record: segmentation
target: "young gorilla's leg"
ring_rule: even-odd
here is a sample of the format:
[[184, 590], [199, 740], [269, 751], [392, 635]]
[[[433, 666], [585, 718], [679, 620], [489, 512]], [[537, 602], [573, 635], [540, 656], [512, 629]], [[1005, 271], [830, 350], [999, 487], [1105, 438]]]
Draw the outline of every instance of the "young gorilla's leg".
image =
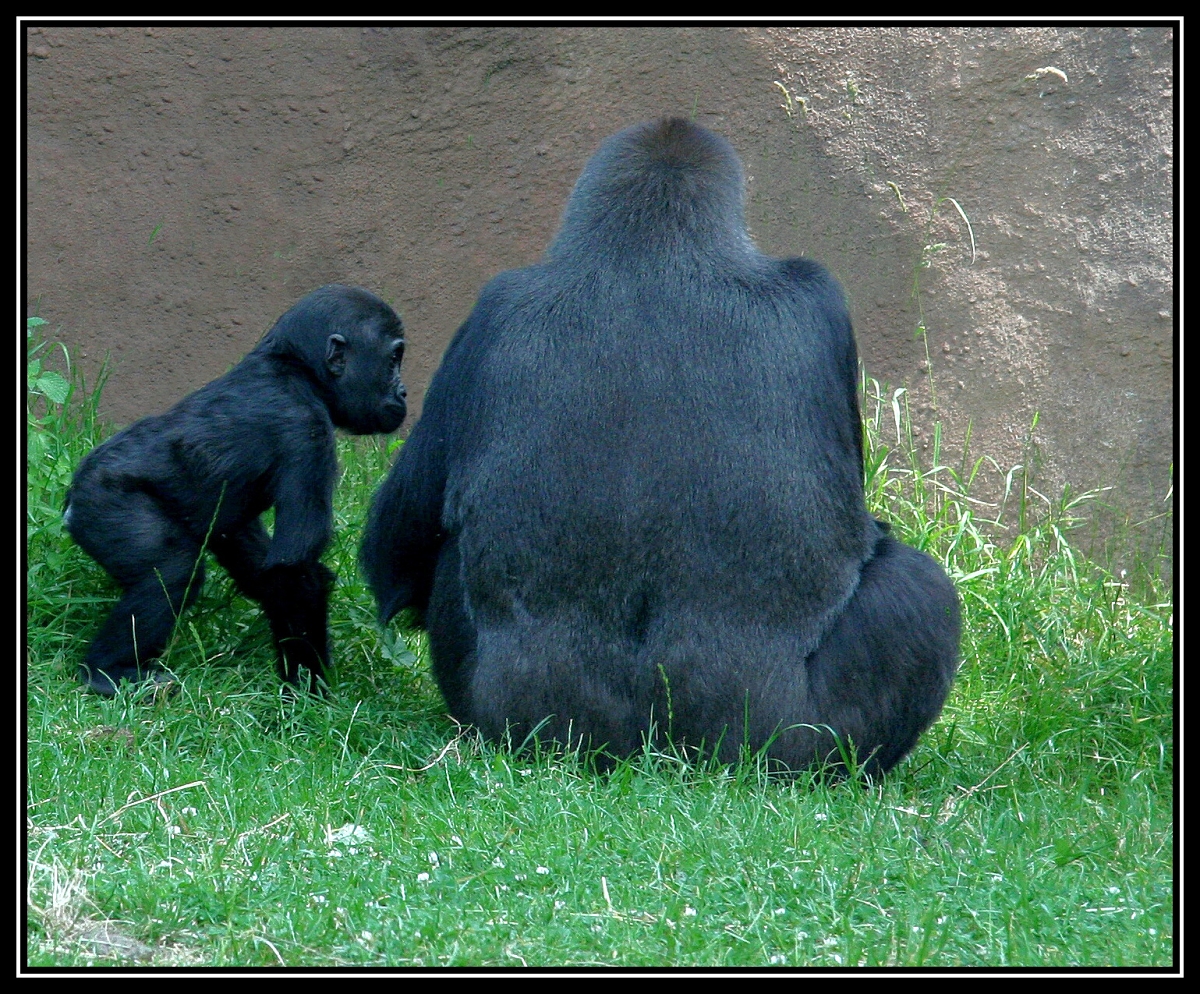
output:
[[157, 503], [145, 494], [99, 492], [89, 501], [73, 500], [68, 526], [73, 536], [125, 589], [122, 597], [91, 644], [79, 669], [80, 680], [101, 694], [112, 695], [121, 679], [136, 681], [162, 672], [156, 661], [164, 649], [180, 613], [197, 599], [205, 579], [201, 546], [163, 512]]
[[264, 592], [262, 570], [270, 544], [270, 536], [260, 518], [255, 518], [237, 530], [211, 536], [209, 546], [218, 562], [229, 574], [242, 594], [249, 598], [261, 603]]
[[805, 678], [792, 684], [791, 702], [779, 693], [788, 681], [773, 679], [780, 732], [768, 753], [791, 769], [805, 768], [815, 760], [842, 766], [842, 756], [832, 735], [809, 728], [788, 728], [787, 705], [794, 704], [808, 725], [833, 728], [844, 747], [853, 747], [856, 762], [875, 775], [889, 770], [914, 746], [920, 734], [939, 716], [958, 665], [960, 623], [958, 597], [948, 576], [932, 558], [885, 535], [878, 542], [875, 557], [864, 566], [858, 589], [816, 651], [805, 662]]

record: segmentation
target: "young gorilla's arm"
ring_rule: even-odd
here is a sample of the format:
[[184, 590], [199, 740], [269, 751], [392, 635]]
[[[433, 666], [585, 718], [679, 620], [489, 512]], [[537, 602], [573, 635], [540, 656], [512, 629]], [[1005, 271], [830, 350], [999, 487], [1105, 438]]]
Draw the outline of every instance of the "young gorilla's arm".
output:
[[331, 431], [326, 444], [298, 446], [277, 473], [275, 483], [275, 527], [257, 583], [264, 611], [268, 617], [276, 644], [280, 674], [289, 683], [298, 684], [300, 667], [306, 668], [314, 679], [324, 674], [330, 656], [327, 627], [328, 598], [336, 576], [318, 560], [330, 540], [332, 521], [332, 491], [337, 468]]
[[275, 524], [273, 537], [264, 564], [264, 568], [318, 561], [331, 538], [332, 522], [332, 494], [336, 472], [336, 458], [331, 431], [326, 443], [314, 445], [311, 438], [307, 439], [308, 449], [299, 444], [276, 471], [274, 485]]

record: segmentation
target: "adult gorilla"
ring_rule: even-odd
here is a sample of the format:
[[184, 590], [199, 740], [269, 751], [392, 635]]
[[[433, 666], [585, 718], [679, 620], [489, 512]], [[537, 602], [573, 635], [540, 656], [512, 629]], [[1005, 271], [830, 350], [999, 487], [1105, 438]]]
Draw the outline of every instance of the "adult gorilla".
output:
[[[271, 623], [282, 677], [295, 685], [303, 666], [310, 678], [322, 675], [329, 658], [326, 614], [333, 573], [318, 560], [332, 533], [332, 494], [336, 476], [334, 426], [359, 434], [395, 431], [407, 412], [399, 369], [404, 345], [402, 323], [390, 306], [364, 289], [330, 284], [309, 294], [282, 316], [252, 352], [229, 372], [187, 397], [165, 414], [141, 419], [92, 451], [80, 464], [68, 494], [64, 521], [72, 537], [122, 585], [125, 593], [90, 646], [78, 675], [99, 694], [112, 695], [120, 681], [164, 676], [158, 662], [179, 613], [197, 598], [204, 580], [204, 551], [212, 551], [244, 594], [260, 602]], [[259, 516], [274, 505], [275, 531], [269, 536]]]
[[774, 768], [795, 770], [839, 758], [836, 734], [872, 772], [893, 767], [940, 712], [956, 668], [960, 618], [955, 590], [934, 560], [890, 538], [864, 508], [856, 346], [840, 286], [822, 266], [806, 258], [776, 260], [759, 254], [744, 229], [741, 163], [727, 141], [683, 119], [635, 125], [607, 139], [583, 170], [544, 262], [492, 279], [447, 351], [426, 397], [424, 413], [373, 503], [360, 557], [385, 620], [410, 604], [426, 612], [434, 671], [451, 713], [494, 738], [538, 736], [626, 755], [661, 733], [727, 760], [765, 746]]

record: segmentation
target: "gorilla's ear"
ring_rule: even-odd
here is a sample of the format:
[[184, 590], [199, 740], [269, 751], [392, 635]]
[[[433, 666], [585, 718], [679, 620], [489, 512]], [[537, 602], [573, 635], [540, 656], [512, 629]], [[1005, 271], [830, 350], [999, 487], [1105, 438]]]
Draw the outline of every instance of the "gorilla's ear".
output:
[[346, 364], [346, 340], [342, 335], [334, 333], [329, 336], [325, 362], [328, 370], [334, 377], [339, 377], [344, 373]]

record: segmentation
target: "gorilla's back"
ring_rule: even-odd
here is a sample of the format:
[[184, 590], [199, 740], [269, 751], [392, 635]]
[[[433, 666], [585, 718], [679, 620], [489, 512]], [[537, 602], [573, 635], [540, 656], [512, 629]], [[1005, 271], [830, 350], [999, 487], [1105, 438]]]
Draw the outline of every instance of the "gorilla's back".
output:
[[545, 630], [545, 652], [562, 652], [567, 631], [586, 632], [593, 651], [620, 644], [640, 653], [651, 634], [679, 630], [681, 617], [726, 618], [726, 624], [685, 625], [694, 639], [704, 629], [728, 643], [729, 627], [787, 633], [800, 659], [813, 649], [831, 617], [852, 594], [876, 534], [864, 507], [856, 446], [857, 406], [838, 421], [827, 416], [831, 401], [847, 403], [829, 365], [828, 315], [813, 312], [812, 284], [837, 286], [815, 262], [800, 267], [755, 255], [753, 266], [697, 266], [647, 273], [599, 266], [582, 274], [576, 262], [564, 273], [554, 261], [503, 275], [487, 288], [465, 328], [461, 360], [475, 363], [460, 458], [449, 465], [442, 527], [457, 538], [466, 595], [478, 629], [526, 627], [523, 653], [534, 630]]
[[733, 759], [741, 747], [768, 748], [774, 762], [790, 770], [825, 761], [848, 739], [883, 770], [905, 753], [940, 709], [957, 660], [958, 614], [954, 589], [934, 560], [885, 536], [864, 508], [856, 347], [841, 288], [822, 266], [805, 258], [771, 259], [758, 252], [744, 229], [742, 168], [729, 142], [684, 119], [637, 124], [607, 139], [588, 161], [565, 208], [562, 225], [541, 264], [502, 274], [489, 283], [446, 353], [425, 399], [424, 413], [372, 505], [361, 557], [384, 619], [409, 606], [425, 611], [433, 668], [451, 713], [496, 739], [584, 742], [626, 756], [648, 738], [649, 725]]

